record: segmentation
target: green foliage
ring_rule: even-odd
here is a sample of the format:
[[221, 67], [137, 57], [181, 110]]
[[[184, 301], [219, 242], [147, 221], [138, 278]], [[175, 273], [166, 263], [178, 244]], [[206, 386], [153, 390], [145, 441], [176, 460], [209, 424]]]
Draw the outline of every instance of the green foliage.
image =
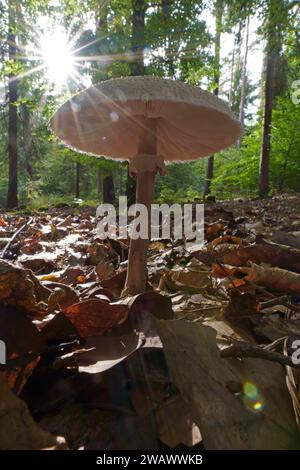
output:
[[[49, 117], [73, 93], [77, 92], [83, 85], [72, 79], [68, 79], [68, 87], [59, 92], [49, 84], [44, 70], [37, 68], [41, 63], [36, 56], [39, 34], [43, 33], [38, 24], [39, 15], [45, 15], [55, 24], [64, 26], [75, 42], [76, 55], [83, 57], [78, 71], [83, 81], [95, 83], [114, 77], [130, 75], [132, 12], [132, 0], [113, 0], [102, 2], [98, 0], [64, 0], [54, 3], [47, 0], [19, 0], [17, 4], [14, 27], [19, 47], [15, 60], [8, 61], [8, 2], [0, 2], [0, 34], [1, 50], [0, 79], [7, 88], [8, 76], [12, 73], [19, 75], [17, 107], [18, 111], [19, 183], [20, 201], [36, 208], [40, 205], [54, 204], [62, 200], [72, 202], [75, 194], [76, 164], [80, 163], [80, 189], [82, 198], [97, 202], [102, 198], [97, 187], [97, 177], [113, 174], [117, 194], [126, 192], [127, 164], [81, 154], [65, 147], [51, 136], [48, 126]], [[275, 31], [282, 41], [281, 62], [282, 92], [273, 112], [270, 169], [270, 183], [273, 191], [299, 190], [300, 154], [300, 105], [293, 104], [290, 96], [292, 81], [299, 79], [299, 39], [297, 31], [297, 15], [287, 0], [283, 1], [284, 9], [278, 10], [281, 0], [224, 1], [222, 5], [224, 14], [221, 29], [229, 33], [238, 25], [244, 27], [248, 15], [260, 14], [260, 32]], [[213, 50], [214, 33], [203, 12], [212, 14], [216, 1], [179, 0], [152, 2], [146, 1], [145, 36], [146, 40], [145, 59], [146, 73], [180, 80], [208, 88], [212, 87], [215, 70]], [[218, 198], [256, 194], [261, 146], [262, 110], [252, 116], [254, 102], [258, 94], [258, 83], [252, 83], [248, 78], [245, 105], [246, 128], [241, 148], [232, 148], [215, 155], [215, 172], [211, 190]], [[204, 186], [206, 159], [194, 162], [168, 165], [166, 178], [157, 177], [156, 202], [183, 202], [201, 197]], [[5, 204], [8, 168], [7, 153], [7, 115], [6, 88], [0, 88], [0, 206]], [[238, 116], [241, 93], [241, 76], [243, 61], [241, 57], [234, 74], [232, 109]], [[221, 68], [230, 67], [231, 58], [227, 56], [221, 65], [220, 90], [224, 97], [226, 89]], [[95, 60], [87, 60], [91, 55]]]

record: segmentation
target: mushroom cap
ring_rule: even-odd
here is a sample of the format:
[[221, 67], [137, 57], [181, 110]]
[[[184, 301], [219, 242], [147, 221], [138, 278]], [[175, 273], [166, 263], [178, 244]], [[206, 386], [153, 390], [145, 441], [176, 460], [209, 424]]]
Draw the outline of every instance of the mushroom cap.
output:
[[69, 147], [83, 153], [110, 158], [129, 160], [137, 153], [140, 131], [145, 125], [145, 118], [156, 119], [157, 154], [163, 156], [166, 161], [175, 161], [194, 160], [215, 153], [233, 144], [242, 134], [241, 125], [225, 102], [214, 95], [197, 87], [188, 85], [183, 82], [158, 78], [150, 76], [137, 76], [108, 80], [84, 90], [74, 96], [57, 110], [50, 121], [50, 127], [59, 139]]

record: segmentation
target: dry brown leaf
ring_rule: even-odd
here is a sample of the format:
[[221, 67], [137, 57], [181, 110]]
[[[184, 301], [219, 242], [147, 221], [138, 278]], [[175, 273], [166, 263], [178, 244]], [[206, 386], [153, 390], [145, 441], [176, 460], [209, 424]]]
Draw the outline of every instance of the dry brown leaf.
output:
[[300, 251], [271, 243], [262, 243], [254, 245], [236, 247], [233, 245], [226, 245], [226, 250], [225, 251], [223, 245], [216, 246], [216, 253], [217, 259], [232, 266], [248, 266], [250, 261], [259, 264], [263, 263], [300, 273]]
[[107, 289], [111, 291], [115, 298], [119, 298], [124, 287], [127, 273], [127, 269], [124, 270], [118, 271], [115, 275], [108, 279], [101, 281], [102, 286]]
[[17, 267], [2, 260], [0, 262], [0, 303], [20, 307], [25, 312], [31, 315], [45, 315], [53, 311], [62, 297], [64, 296], [64, 292], [60, 289], [51, 290], [41, 284], [31, 271]]
[[173, 448], [181, 444], [191, 447], [199, 443], [202, 439], [200, 431], [198, 427], [193, 421], [189, 407], [182, 399], [179, 394], [171, 398], [156, 409], [155, 413], [158, 436], [159, 440], [171, 448]]
[[182, 268], [181, 266], [176, 269], [166, 272], [161, 278], [159, 286], [159, 290], [166, 290], [171, 292], [184, 291], [192, 293], [197, 293], [207, 289], [211, 287], [211, 272], [209, 268], [197, 260], [193, 258], [192, 260], [186, 268]]
[[17, 397], [11, 392], [3, 375], [0, 372], [0, 401], [1, 405], [0, 416], [0, 450], [38, 450], [51, 447], [55, 450], [60, 450], [67, 449], [66, 440], [62, 437], [56, 437], [40, 428], [33, 419], [30, 414], [27, 406], [24, 401]]
[[47, 287], [51, 289], [60, 288], [64, 293], [64, 294], [59, 301], [58, 304], [61, 309], [63, 309], [69, 306], [78, 302], [79, 300], [79, 296], [75, 289], [65, 284], [57, 282], [49, 281], [42, 281], [42, 284]]
[[191, 415], [201, 431], [205, 449], [250, 449], [299, 449], [299, 437], [293, 409], [285, 382], [285, 374], [281, 365], [258, 359], [247, 359], [241, 360], [221, 358], [219, 349], [216, 343], [216, 331], [197, 322], [190, 322], [182, 320], [165, 321], [155, 320], [164, 348], [174, 382], [191, 411]]
[[127, 319], [128, 313], [128, 307], [125, 305], [115, 304], [111, 304], [99, 299], [89, 299], [67, 307], [63, 312], [76, 328], [81, 336], [84, 338], [103, 335], [107, 331], [117, 325], [121, 324]]
[[115, 275], [116, 272], [114, 266], [112, 262], [108, 260], [104, 260], [100, 262], [99, 262], [96, 267], [96, 272], [98, 277], [100, 281], [107, 280], [111, 278]]
[[279, 231], [273, 231], [272, 234], [272, 241], [276, 243], [289, 246], [297, 249], [300, 250], [300, 232], [294, 232], [288, 233], [290, 232], [281, 231], [277, 230]]
[[121, 328], [121, 330], [117, 332], [114, 331], [108, 332], [99, 338], [98, 336], [88, 338], [85, 347], [87, 351], [80, 355], [78, 362], [79, 368], [79, 372], [83, 372], [91, 374], [101, 373], [113, 367], [123, 361], [143, 345], [144, 341], [143, 335], [135, 333], [127, 328]]
[[211, 242], [211, 246], [214, 247], [221, 244], [228, 244], [239, 245], [247, 243], [244, 240], [239, 237], [234, 236], [230, 235], [225, 235], [227, 236], [221, 236], [215, 239]]
[[269, 288], [272, 290], [276, 290], [293, 294], [300, 294], [300, 274], [289, 271], [275, 267], [271, 268], [263, 266], [259, 266], [255, 263], [251, 263], [251, 267], [245, 279], [250, 282], [259, 285]]
[[22, 312], [11, 306], [2, 306], [0, 313], [0, 334], [1, 340], [5, 342], [6, 348], [6, 359], [5, 372], [9, 385], [16, 393], [20, 393], [27, 380], [37, 364], [39, 360], [39, 355], [45, 351], [47, 344], [29, 317]]

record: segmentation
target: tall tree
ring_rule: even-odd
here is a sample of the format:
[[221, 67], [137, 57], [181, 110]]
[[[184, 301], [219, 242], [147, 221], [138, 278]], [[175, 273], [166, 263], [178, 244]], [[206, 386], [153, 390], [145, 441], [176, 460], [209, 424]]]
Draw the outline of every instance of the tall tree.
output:
[[81, 166], [79, 162], [75, 162], [75, 198], [79, 199], [80, 197], [80, 180]]
[[111, 173], [110, 175], [106, 175], [103, 179], [103, 203], [107, 203], [114, 204], [115, 202], [115, 190], [113, 176]]
[[135, 76], [138, 75], [144, 75], [145, 71], [144, 60], [145, 38], [145, 17], [147, 6], [147, 2], [144, 0], [132, 0], [132, 30], [131, 45], [132, 59], [130, 65], [131, 75]]
[[15, 0], [9, 0], [8, 5], [8, 17], [9, 21], [8, 32], [8, 53], [10, 65], [10, 71], [8, 77], [8, 104], [9, 108], [8, 113], [8, 146], [9, 168], [9, 174], [7, 200], [6, 206], [9, 210], [18, 206], [18, 117], [17, 112], [18, 90], [18, 80], [14, 68], [16, 64], [16, 55], [17, 51], [16, 40], [16, 5]]
[[[219, 92], [220, 68], [220, 56], [221, 40], [222, 24], [223, 4], [223, 0], [215, 0], [215, 35], [214, 46], [215, 50], [214, 65], [214, 88], [213, 92], [217, 97]], [[210, 193], [211, 183], [213, 177], [214, 167], [214, 154], [208, 157], [206, 174], [206, 178], [204, 190], [204, 198]]]
[[[136, 76], [145, 74], [144, 58], [145, 40], [145, 17], [147, 6], [147, 2], [144, 0], [132, 0], [132, 23], [131, 44], [131, 48], [132, 58], [130, 63], [130, 67], [131, 75]], [[128, 200], [128, 206], [135, 202], [136, 185], [136, 181], [127, 174], [126, 191], [127, 196]]]
[[[245, 37], [245, 48], [243, 62], [242, 74], [241, 93], [240, 105], [239, 114], [239, 119], [243, 127], [244, 123], [245, 105], [246, 101], [247, 85], [247, 62], [248, 58], [249, 38], [249, 32], [250, 18], [250, 14], [247, 19]], [[239, 141], [239, 147], [241, 142], [242, 141]]]
[[263, 122], [262, 139], [260, 156], [259, 177], [259, 196], [266, 197], [269, 192], [269, 172], [270, 162], [271, 140], [272, 112], [275, 106], [276, 98], [282, 91], [282, 64], [281, 60], [282, 36], [287, 15], [287, 6], [285, 0], [268, 0], [265, 22], [265, 34], [266, 38], [265, 59], [266, 68], [265, 75], [264, 98], [264, 109]]

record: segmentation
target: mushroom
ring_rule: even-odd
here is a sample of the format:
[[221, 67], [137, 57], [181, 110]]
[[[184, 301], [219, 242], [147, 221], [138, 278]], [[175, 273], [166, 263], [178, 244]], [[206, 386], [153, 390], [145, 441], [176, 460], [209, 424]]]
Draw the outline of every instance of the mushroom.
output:
[[[108, 80], [82, 91], [65, 103], [51, 118], [50, 126], [57, 137], [70, 147], [77, 151], [93, 155], [129, 161], [129, 173], [137, 179], [136, 202], [145, 205], [150, 215], [154, 194], [154, 182], [156, 173], [165, 174], [165, 161], [178, 162], [197, 159], [217, 152], [231, 145], [239, 139], [242, 131], [241, 126], [227, 105], [214, 95], [195, 87], [176, 81], [147, 76], [138, 76]], [[150, 237], [146, 239], [132, 239], [130, 245], [125, 292], [133, 295], [145, 291], [147, 276], [147, 251]]]

